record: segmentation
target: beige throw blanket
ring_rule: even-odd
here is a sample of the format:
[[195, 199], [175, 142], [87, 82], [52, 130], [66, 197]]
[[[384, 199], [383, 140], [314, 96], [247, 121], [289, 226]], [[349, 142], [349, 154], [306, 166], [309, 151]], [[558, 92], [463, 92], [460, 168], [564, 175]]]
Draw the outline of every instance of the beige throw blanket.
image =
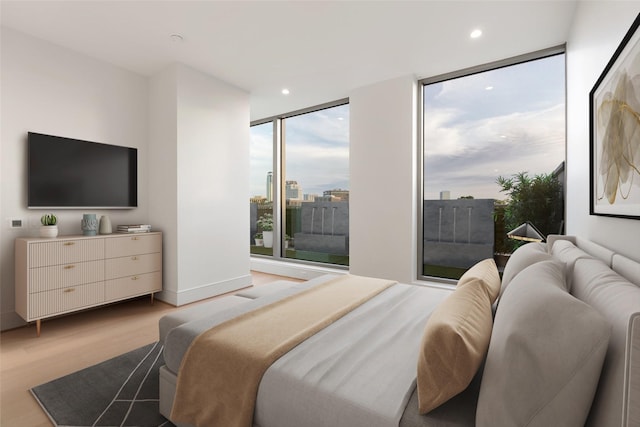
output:
[[386, 280], [347, 275], [235, 318], [213, 328], [197, 337], [185, 355], [178, 375], [176, 393], [171, 419], [175, 422], [192, 424], [196, 426], [251, 427], [258, 387], [264, 373], [272, 363], [295, 346], [394, 284]]

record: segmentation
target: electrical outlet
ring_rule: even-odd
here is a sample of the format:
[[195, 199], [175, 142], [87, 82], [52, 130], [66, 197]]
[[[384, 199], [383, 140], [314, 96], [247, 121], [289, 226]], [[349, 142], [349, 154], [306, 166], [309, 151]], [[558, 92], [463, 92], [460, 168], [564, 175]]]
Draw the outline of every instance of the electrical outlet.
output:
[[12, 229], [18, 229], [23, 228], [23, 225], [24, 221], [20, 218], [11, 218], [8, 220], [9, 228]]

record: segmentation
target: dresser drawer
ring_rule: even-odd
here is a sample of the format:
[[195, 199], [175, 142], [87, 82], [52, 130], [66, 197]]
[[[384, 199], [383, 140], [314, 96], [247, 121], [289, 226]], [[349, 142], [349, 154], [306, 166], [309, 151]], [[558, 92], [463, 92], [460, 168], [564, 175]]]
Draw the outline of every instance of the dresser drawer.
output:
[[56, 239], [56, 241], [32, 243], [29, 247], [29, 266], [33, 268], [36, 267], [73, 263], [75, 262], [96, 260], [104, 258], [105, 250], [104, 239], [98, 238], [94, 239], [86, 239], [70, 240]]
[[140, 234], [128, 235], [124, 235], [120, 237], [115, 237], [106, 239], [106, 245], [105, 254], [106, 258], [110, 258], [151, 253], [157, 252], [161, 252], [162, 242], [161, 234], [148, 234], [138, 233]]
[[71, 287], [32, 294], [29, 299], [29, 316], [31, 319], [40, 318], [99, 304], [104, 301], [104, 281]]
[[105, 282], [105, 297], [106, 301], [120, 300], [124, 298], [147, 294], [160, 291], [162, 288], [162, 272], [156, 272], [131, 276], [117, 279], [109, 280]]
[[109, 280], [121, 277], [137, 275], [150, 272], [161, 271], [162, 267], [162, 254], [158, 252], [149, 254], [135, 255], [124, 257], [106, 259], [105, 264], [106, 279]]
[[29, 286], [29, 293], [35, 293], [101, 281], [105, 279], [105, 268], [103, 259], [98, 261], [94, 261], [56, 265], [45, 267], [33, 268], [29, 270], [30, 277]]

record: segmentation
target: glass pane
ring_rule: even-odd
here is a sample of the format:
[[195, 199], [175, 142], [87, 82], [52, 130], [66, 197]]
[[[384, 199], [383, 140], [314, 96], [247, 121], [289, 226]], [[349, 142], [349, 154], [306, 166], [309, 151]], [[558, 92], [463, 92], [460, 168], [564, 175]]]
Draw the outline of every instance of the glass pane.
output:
[[264, 237], [265, 231], [268, 226], [268, 219], [272, 218], [273, 208], [273, 188], [272, 175], [273, 161], [273, 122], [252, 126], [250, 130], [250, 234], [250, 254], [273, 255], [272, 245], [269, 240], [268, 231], [266, 245]]
[[283, 257], [335, 264], [348, 265], [349, 231], [349, 106], [346, 104], [288, 118], [283, 121], [285, 175], [285, 203], [283, 243], [286, 247], [283, 253]]
[[562, 231], [564, 212], [563, 180], [565, 155], [565, 55], [562, 54], [431, 84], [424, 85], [424, 139], [423, 143], [424, 165], [423, 199], [423, 275], [457, 279], [468, 268], [480, 260], [495, 257], [499, 263], [521, 243], [507, 238], [507, 232], [528, 221], [545, 235]]

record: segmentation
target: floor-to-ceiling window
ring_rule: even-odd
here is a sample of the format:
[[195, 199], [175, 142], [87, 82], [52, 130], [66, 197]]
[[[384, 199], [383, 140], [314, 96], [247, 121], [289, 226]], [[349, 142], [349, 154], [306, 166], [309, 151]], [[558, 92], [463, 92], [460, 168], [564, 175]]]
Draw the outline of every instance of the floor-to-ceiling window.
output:
[[509, 232], [524, 224], [542, 237], [563, 232], [564, 203], [565, 121], [565, 55], [562, 47], [421, 81], [422, 157], [423, 161], [422, 198], [420, 217], [419, 276], [455, 279], [479, 260], [494, 257], [499, 265], [522, 241], [506, 237]]
[[[270, 228], [267, 223], [268, 218], [273, 218], [274, 205], [273, 200], [273, 179], [274, 127], [272, 121], [251, 126], [250, 131], [250, 215], [250, 222], [251, 226], [250, 235], [251, 253], [271, 256], [273, 252], [273, 243], [272, 235], [267, 237], [267, 245], [264, 244], [264, 232], [273, 230], [264, 230], [264, 228]], [[260, 218], [262, 226], [257, 225]]]
[[[346, 100], [336, 102], [298, 111], [254, 124], [251, 129], [252, 142], [251, 149], [252, 174], [251, 179], [251, 253], [255, 255], [267, 255], [276, 258], [342, 265], [349, 265], [349, 106]], [[256, 234], [262, 238], [256, 241]]]

